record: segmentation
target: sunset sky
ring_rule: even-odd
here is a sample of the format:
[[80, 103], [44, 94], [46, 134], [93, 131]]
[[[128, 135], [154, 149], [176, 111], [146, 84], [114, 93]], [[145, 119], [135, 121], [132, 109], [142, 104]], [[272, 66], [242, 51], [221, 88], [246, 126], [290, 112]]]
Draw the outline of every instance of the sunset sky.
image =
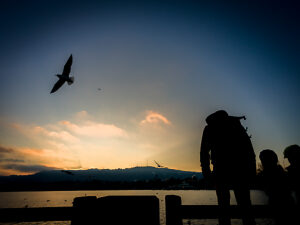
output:
[[[248, 117], [243, 123], [251, 135], [257, 158], [260, 151], [267, 148], [276, 150], [282, 164], [289, 165], [282, 157], [283, 149], [292, 144], [300, 144], [300, 65], [300, 26], [299, 6], [291, 3], [260, 3], [219, 3], [215, 1], [88, 1], [29, 1], [2, 0], [0, 4], [0, 70], [0, 175], [28, 174], [47, 169], [125, 168], [146, 165], [155, 166], [154, 160], [167, 167], [182, 170], [200, 171], [199, 149], [206, 116], [220, 109], [224, 109], [231, 115]], [[70, 87], [66, 84], [54, 94], [50, 92], [70, 54], [74, 54], [71, 74], [76, 80]]]

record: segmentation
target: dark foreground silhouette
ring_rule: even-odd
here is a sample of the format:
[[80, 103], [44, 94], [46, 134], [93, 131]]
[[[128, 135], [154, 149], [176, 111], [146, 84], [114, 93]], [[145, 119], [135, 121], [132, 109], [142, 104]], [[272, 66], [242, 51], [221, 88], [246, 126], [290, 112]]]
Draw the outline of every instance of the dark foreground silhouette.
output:
[[0, 208], [0, 222], [19, 222], [50, 221], [71, 221], [71, 225], [94, 225], [98, 224], [111, 225], [129, 224], [134, 225], [159, 225], [159, 199], [155, 196], [107, 196], [99, 198], [95, 196], [88, 196], [84, 197], [76, 197], [73, 202], [73, 207], [59, 207], [37, 208], [14, 208], [8, 209]]
[[[204, 178], [212, 180], [215, 183], [217, 196], [219, 205], [222, 209], [223, 214], [220, 215], [219, 220], [220, 225], [231, 225], [230, 216], [226, 213], [230, 205], [230, 194], [229, 190], [233, 189], [238, 205], [240, 206], [243, 212], [243, 225], [253, 225], [255, 222], [251, 215], [249, 209], [251, 205], [249, 185], [251, 180], [255, 177], [256, 171], [256, 164], [254, 151], [249, 136], [239, 120], [246, 117], [237, 117], [229, 116], [225, 110], [219, 110], [206, 118], [207, 125], [204, 129], [201, 143], [200, 156], [201, 165]], [[213, 172], [210, 168], [210, 162], [213, 166]]]
[[[137, 225], [159, 225], [161, 212], [163, 207], [156, 196], [109, 196], [98, 198], [95, 196], [88, 196], [84, 197], [76, 197], [73, 202], [73, 207], [56, 207], [34, 208], [0, 208], [0, 222], [23, 222], [46, 221], [71, 221], [71, 225], [93, 225], [97, 224], [114, 225], [126, 224]], [[216, 205], [182, 205], [180, 196], [168, 195], [165, 198], [165, 217], [166, 225], [183, 225], [183, 219], [215, 219], [224, 213], [224, 209]], [[274, 212], [270, 206], [264, 205], [255, 205], [248, 209], [255, 218], [274, 218]], [[240, 206], [234, 205], [226, 208], [226, 214], [231, 218], [239, 219], [244, 217], [243, 212]], [[297, 212], [297, 208], [290, 208], [291, 211]]]
[[125, 224], [138, 225], [142, 224], [149, 225], [159, 225], [159, 199], [155, 196], [108, 196], [97, 199], [94, 195], [90, 197], [83, 197], [75, 198], [73, 203], [73, 207], [77, 209], [79, 213], [74, 216], [71, 225], [96, 224], [107, 224], [116, 225]]
[[72, 54], [71, 54], [68, 60], [64, 66], [63, 73], [61, 75], [59, 74], [56, 75], [59, 79], [55, 84], [52, 89], [50, 93], [54, 93], [55, 92], [66, 82], [70, 85], [74, 82], [74, 77], [69, 77], [70, 71], [71, 71], [72, 59]]
[[300, 146], [296, 145], [290, 145], [292, 146], [288, 146], [284, 151], [284, 157], [287, 158], [290, 164], [286, 169], [287, 169], [288, 175], [288, 184], [290, 185], [291, 189], [294, 194], [296, 203], [299, 207], [300, 203], [300, 184], [299, 180], [300, 176]]
[[274, 217], [276, 225], [280, 225], [289, 224], [289, 225], [296, 224], [296, 216], [289, 209], [295, 205], [291, 190], [291, 186], [289, 185], [288, 178], [287, 174], [278, 162], [278, 158], [276, 153], [273, 150], [267, 149], [262, 151], [261, 150], [259, 157], [261, 161], [262, 166], [262, 170], [259, 172], [258, 177], [259, 182], [262, 184], [262, 188], [265, 192], [268, 197], [268, 202], [274, 212]]

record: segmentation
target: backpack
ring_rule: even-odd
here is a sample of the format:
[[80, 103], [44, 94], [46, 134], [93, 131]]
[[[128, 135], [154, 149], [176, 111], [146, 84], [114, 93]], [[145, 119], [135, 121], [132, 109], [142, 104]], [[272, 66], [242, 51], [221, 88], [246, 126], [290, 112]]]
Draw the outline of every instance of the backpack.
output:
[[238, 169], [250, 171], [255, 171], [256, 163], [254, 150], [251, 141], [250, 137], [247, 132], [247, 131], [241, 123], [242, 119], [246, 120], [245, 116], [239, 117], [233, 116], [229, 116], [226, 111], [220, 110], [207, 117], [206, 121], [211, 130], [210, 134], [212, 137], [210, 138], [212, 146], [212, 150], [211, 154], [212, 160], [214, 160], [216, 164], [223, 168], [227, 168], [231, 170], [238, 170]]

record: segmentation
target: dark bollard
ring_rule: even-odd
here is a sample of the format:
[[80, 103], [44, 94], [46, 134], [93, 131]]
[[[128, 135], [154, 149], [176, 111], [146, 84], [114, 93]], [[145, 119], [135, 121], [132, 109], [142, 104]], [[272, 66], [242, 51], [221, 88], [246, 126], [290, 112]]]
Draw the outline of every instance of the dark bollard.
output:
[[174, 195], [168, 195], [165, 197], [166, 215], [166, 225], [182, 225], [181, 210], [180, 211], [181, 205], [181, 197]]
[[84, 197], [78, 197], [74, 198], [73, 203], [74, 212], [72, 216], [72, 218], [71, 225], [77, 225], [90, 224], [88, 225], [96, 224], [97, 217], [97, 200], [96, 196], [86, 196]]
[[92, 225], [96, 224], [107, 225], [118, 225], [122, 224], [141, 225], [159, 225], [159, 199], [155, 196], [109, 196], [96, 199], [96, 197], [84, 197], [75, 199], [73, 204], [76, 211], [71, 224], [74, 225]]
[[73, 207], [79, 208], [82, 207], [90, 207], [95, 206], [96, 202], [97, 204], [97, 200], [96, 196], [86, 196], [84, 197], [78, 197], [74, 198], [73, 203]]
[[103, 197], [98, 199], [98, 204], [103, 206], [102, 211], [105, 215], [106, 224], [120, 225], [121, 224], [142, 225], [140, 224], [147, 225], [159, 225], [159, 199], [155, 196], [109, 196]]

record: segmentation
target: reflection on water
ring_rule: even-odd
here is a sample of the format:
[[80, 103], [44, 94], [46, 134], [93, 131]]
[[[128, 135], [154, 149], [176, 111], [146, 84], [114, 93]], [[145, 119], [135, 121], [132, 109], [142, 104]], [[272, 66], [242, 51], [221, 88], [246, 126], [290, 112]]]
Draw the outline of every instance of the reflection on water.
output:
[[[215, 191], [199, 190], [133, 190], [120, 190], [106, 191], [101, 190], [97, 191], [51, 191], [29, 192], [0, 192], [0, 208], [11, 208], [34, 207], [51, 207], [72, 206], [73, 198], [81, 196], [94, 196], [101, 197], [111, 195], [154, 195], [159, 198], [160, 206], [160, 217], [161, 225], [165, 225], [165, 207], [164, 199], [166, 195], [179, 195], [182, 199], [182, 204], [191, 205], [217, 205], [217, 200]], [[267, 199], [263, 192], [259, 191], [251, 191], [251, 197], [253, 204], [266, 204]], [[217, 220], [184, 220], [184, 224], [191, 224], [198, 225], [202, 224], [209, 225], [217, 224]], [[71, 223], [69, 222], [60, 222], [62, 221], [55, 222], [51, 221], [51, 222], [18, 223], [18, 225], [31, 225], [35, 224], [42, 225], [54, 225], [59, 224], [66, 225]], [[258, 224], [269, 225], [274, 224], [267, 220], [260, 220]], [[239, 220], [233, 220], [233, 225], [241, 224]], [[236, 204], [233, 193], [231, 200], [232, 204]]]

